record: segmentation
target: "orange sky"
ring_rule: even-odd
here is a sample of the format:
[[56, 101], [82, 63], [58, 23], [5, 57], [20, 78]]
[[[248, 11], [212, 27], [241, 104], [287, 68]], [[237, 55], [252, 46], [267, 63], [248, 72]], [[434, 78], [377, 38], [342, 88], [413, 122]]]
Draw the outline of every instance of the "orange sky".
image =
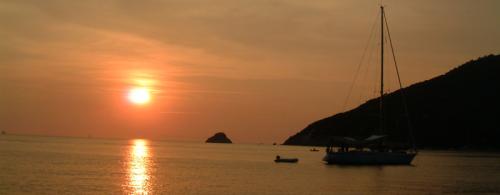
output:
[[[190, 0], [156, 1], [91, 0], [83, 1], [47, 0], [0, 1], [0, 129], [10, 133], [27, 134], [131, 138], [140, 137], [163, 139], [203, 141], [217, 131], [224, 131], [236, 142], [264, 143], [281, 142], [314, 121], [353, 107], [375, 95], [377, 49], [373, 49], [374, 56], [361, 72], [367, 72], [353, 92], [352, 98], [344, 105], [347, 93], [378, 12], [378, 1], [316, 1], [294, 0], [279, 1], [233, 0], [210, 1]], [[499, 0], [386, 1], [387, 15], [396, 49], [403, 81], [406, 85], [441, 74], [468, 60], [500, 51]], [[127, 99], [127, 90], [137, 86], [144, 86], [152, 91], [152, 100], [146, 105], [133, 105]], [[388, 91], [396, 89], [396, 83], [390, 84], [394, 78], [388, 77]]]

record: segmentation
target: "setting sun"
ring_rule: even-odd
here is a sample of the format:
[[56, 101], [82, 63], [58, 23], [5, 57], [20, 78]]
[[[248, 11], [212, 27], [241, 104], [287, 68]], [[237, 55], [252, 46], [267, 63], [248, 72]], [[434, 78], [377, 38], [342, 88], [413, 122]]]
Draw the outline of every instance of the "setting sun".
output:
[[128, 96], [129, 101], [133, 103], [134, 104], [144, 104], [149, 102], [151, 97], [150, 98], [150, 93], [148, 89], [144, 88], [134, 88], [129, 91]]

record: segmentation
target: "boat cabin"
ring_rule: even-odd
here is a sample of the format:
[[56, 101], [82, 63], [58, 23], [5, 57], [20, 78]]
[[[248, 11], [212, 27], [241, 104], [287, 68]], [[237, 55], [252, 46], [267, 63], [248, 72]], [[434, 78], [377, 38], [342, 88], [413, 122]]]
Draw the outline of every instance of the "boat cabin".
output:
[[329, 153], [338, 152], [345, 152], [364, 151], [395, 152], [399, 151], [403, 152], [411, 148], [407, 144], [389, 143], [385, 142], [387, 135], [373, 135], [361, 140], [350, 137], [332, 137], [325, 151]]

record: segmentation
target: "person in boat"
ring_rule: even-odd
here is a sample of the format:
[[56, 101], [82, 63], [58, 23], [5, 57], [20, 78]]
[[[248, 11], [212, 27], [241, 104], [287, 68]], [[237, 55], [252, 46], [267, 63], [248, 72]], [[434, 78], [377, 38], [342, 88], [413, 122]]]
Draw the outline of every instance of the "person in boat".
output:
[[276, 160], [280, 160], [280, 156], [278, 154], [276, 157]]
[[347, 152], [348, 151], [348, 147], [347, 147], [343, 145], [341, 145], [341, 147], [336, 151], [341, 152]]

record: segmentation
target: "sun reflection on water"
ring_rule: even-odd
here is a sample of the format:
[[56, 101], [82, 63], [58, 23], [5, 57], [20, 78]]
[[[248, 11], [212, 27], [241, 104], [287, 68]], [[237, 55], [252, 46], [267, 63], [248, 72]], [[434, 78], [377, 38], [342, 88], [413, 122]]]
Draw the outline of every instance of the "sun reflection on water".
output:
[[128, 187], [132, 194], [148, 194], [150, 191], [150, 160], [150, 156], [148, 144], [147, 140], [137, 139], [132, 141], [132, 145], [130, 151], [130, 159], [128, 163], [128, 172], [129, 176]]

